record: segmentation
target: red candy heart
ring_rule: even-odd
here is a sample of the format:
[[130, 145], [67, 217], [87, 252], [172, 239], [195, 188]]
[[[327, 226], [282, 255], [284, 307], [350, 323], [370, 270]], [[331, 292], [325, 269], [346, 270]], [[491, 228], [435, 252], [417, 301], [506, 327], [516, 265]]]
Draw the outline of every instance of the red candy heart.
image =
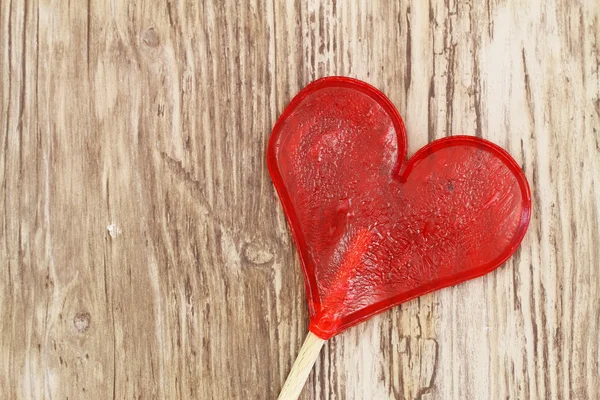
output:
[[405, 161], [407, 144], [404, 126], [400, 116], [392, 104], [380, 91], [361, 81], [340, 77], [329, 77], [314, 82], [305, 88], [293, 99], [275, 125], [269, 143], [267, 158], [269, 170], [289, 221], [304, 272], [311, 321], [309, 329], [321, 338], [326, 339], [355, 324], [389, 308], [429, 292], [486, 274], [504, 263], [518, 247], [528, 227], [531, 205], [529, 187], [523, 172], [507, 152], [490, 142], [475, 137], [455, 136], [434, 141], [417, 152], [409, 161]]

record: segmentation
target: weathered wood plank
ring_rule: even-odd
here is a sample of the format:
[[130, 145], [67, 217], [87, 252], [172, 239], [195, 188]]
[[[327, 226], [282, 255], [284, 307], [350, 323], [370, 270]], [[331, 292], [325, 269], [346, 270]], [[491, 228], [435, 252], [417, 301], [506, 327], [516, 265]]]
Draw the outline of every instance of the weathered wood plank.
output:
[[520, 250], [504, 267], [485, 277], [414, 300], [335, 337], [326, 344], [302, 395], [308, 399], [592, 399], [600, 397], [600, 181], [600, 4], [592, 1], [536, 0], [353, 2], [205, 1], [125, 2], [42, 0], [0, 1], [0, 179], [2, 184], [0, 247], [0, 397], [4, 399], [149, 398], [275, 398], [307, 332], [307, 316], [302, 278], [292, 240], [265, 167], [264, 152], [273, 123], [294, 94], [310, 81], [326, 75], [348, 75], [368, 81], [388, 94], [406, 121], [410, 155], [431, 140], [458, 133], [477, 135], [501, 144], [523, 167], [532, 186], [534, 205], [531, 228]]

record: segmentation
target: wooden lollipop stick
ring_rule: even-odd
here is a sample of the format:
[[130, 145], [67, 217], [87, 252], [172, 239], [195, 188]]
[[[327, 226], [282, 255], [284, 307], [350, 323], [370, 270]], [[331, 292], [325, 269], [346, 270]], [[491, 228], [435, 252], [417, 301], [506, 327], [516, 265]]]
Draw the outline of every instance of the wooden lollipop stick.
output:
[[298, 355], [286, 380], [278, 398], [278, 400], [295, 400], [299, 397], [305, 383], [325, 341], [309, 331], [309, 332]]
[[[331, 311], [344, 302], [347, 296], [348, 283], [354, 271], [361, 266], [360, 258], [366, 251], [372, 236], [368, 230], [362, 229], [352, 242], [349, 254], [345, 258], [330, 289], [329, 293], [322, 303], [321, 308], [321, 312], [314, 316], [314, 321], [325, 320], [332, 320], [332, 316]], [[296, 359], [277, 400], [297, 400], [312, 368], [325, 341], [309, 331], [304, 343]]]

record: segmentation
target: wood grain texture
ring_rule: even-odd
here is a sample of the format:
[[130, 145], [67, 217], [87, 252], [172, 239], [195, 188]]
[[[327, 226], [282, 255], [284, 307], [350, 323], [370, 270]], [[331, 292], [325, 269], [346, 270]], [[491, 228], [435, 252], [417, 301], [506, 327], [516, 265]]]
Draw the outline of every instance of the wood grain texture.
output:
[[264, 163], [266, 142], [277, 117], [296, 92], [315, 78], [330, 75], [349, 75], [369, 82], [387, 93], [406, 121], [410, 154], [435, 138], [461, 133], [482, 136], [504, 147], [522, 165], [531, 184], [534, 202], [532, 225], [519, 251], [501, 268], [488, 276], [406, 303], [328, 341], [302, 394], [304, 399], [599, 399], [600, 391], [600, 2], [588, 0], [423, 0], [337, 2], [252, 0], [246, 2], [169, 0], [150, 2], [39, 0], [0, 0], [0, 399], [275, 399], [308, 330], [303, 282], [294, 246]]

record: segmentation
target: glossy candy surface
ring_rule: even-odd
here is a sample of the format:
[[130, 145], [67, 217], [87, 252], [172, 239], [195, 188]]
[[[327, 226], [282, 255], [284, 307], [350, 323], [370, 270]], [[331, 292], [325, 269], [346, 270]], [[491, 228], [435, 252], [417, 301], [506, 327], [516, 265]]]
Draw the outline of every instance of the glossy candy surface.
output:
[[401, 118], [392, 104], [382, 93], [364, 82], [342, 77], [330, 77], [313, 82], [295, 97], [275, 125], [270, 139], [267, 157], [269, 170], [281, 200], [299, 252], [305, 278], [312, 332], [325, 339], [377, 313], [420, 295], [488, 273], [499, 266], [516, 250], [524, 235], [529, 222], [531, 203], [527, 181], [517, 163], [501, 148], [481, 138], [456, 136], [432, 142], [406, 161], [406, 135]]

